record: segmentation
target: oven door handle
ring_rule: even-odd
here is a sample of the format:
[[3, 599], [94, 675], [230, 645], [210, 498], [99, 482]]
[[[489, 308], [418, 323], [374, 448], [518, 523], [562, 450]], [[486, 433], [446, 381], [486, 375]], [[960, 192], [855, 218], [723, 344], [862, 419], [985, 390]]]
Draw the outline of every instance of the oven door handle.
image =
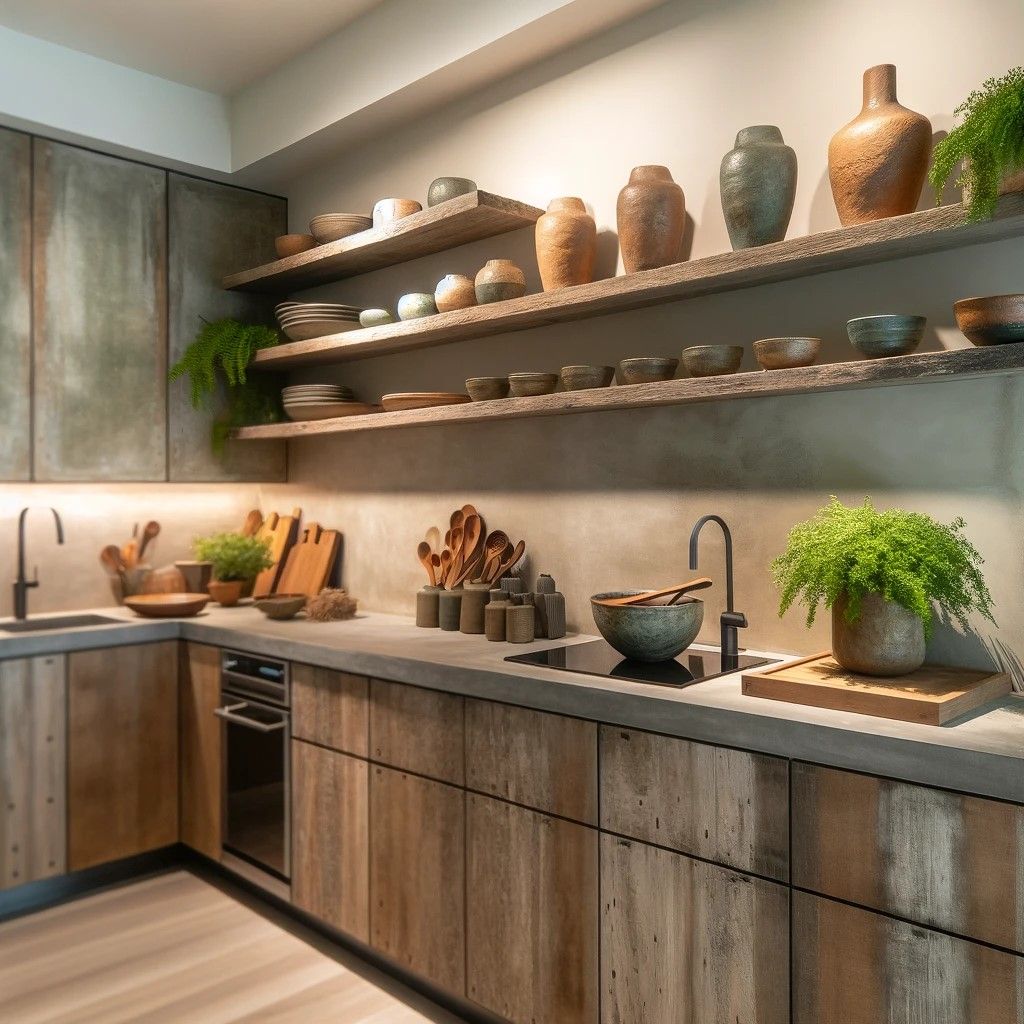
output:
[[268, 733], [281, 730], [286, 727], [286, 720], [283, 714], [279, 721], [270, 724], [260, 722], [241, 714], [235, 713], [251, 706], [246, 702], [238, 703], [215, 708], [213, 714], [226, 721], [263, 733]]

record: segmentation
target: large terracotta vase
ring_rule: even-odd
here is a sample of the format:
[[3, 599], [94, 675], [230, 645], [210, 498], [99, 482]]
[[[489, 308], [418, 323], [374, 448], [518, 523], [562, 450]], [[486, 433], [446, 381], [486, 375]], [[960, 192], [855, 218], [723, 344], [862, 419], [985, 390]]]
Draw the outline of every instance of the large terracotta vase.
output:
[[834, 659], [843, 667], [855, 673], [885, 677], [904, 675], [914, 671], [924, 663], [925, 645], [923, 623], [916, 614], [878, 594], [866, 594], [862, 600], [860, 614], [852, 624], [846, 620], [848, 603], [844, 594], [833, 605], [832, 639]]
[[797, 159], [795, 151], [785, 144], [780, 128], [773, 126], [763, 125], [744, 128], [737, 135], [734, 149], [724, 156], [720, 171], [720, 187], [723, 211], [733, 250], [744, 249], [784, 239], [793, 209], [797, 179]]
[[902, 106], [896, 99], [896, 67], [888, 64], [872, 67], [863, 74], [863, 107], [860, 114], [834, 135], [829, 146], [829, 176], [835, 203], [842, 224], [846, 226], [909, 213], [916, 209], [925, 179], [932, 146], [932, 128], [927, 118]]
[[582, 199], [575, 197], [561, 197], [551, 201], [546, 212], [536, 222], [535, 237], [538, 266], [543, 287], [545, 291], [591, 282], [593, 278], [596, 253], [596, 225], [594, 219], [587, 211]]
[[619, 193], [617, 204], [617, 222], [621, 255], [626, 273], [658, 268], [678, 261], [685, 225], [685, 203], [683, 191], [673, 180], [668, 168], [660, 165], [637, 166], [632, 170], [628, 184]]

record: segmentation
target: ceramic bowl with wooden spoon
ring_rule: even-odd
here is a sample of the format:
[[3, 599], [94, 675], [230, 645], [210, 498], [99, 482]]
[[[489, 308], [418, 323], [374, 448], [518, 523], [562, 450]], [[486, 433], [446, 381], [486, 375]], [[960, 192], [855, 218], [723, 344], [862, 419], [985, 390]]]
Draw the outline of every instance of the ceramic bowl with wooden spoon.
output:
[[591, 601], [594, 620], [602, 636], [614, 649], [628, 659], [643, 662], [659, 662], [672, 660], [692, 644], [699, 632], [703, 621], [704, 603], [699, 599], [687, 597], [677, 604], [615, 604], [616, 599], [642, 596], [650, 593], [634, 589], [606, 592], [593, 595]]
[[713, 585], [713, 581], [707, 577], [701, 577], [687, 582], [658, 590], [637, 592], [623, 597], [605, 599], [599, 602], [607, 606], [634, 606], [654, 602], [667, 597], [671, 598], [668, 604], [675, 604], [688, 593], [708, 588]]

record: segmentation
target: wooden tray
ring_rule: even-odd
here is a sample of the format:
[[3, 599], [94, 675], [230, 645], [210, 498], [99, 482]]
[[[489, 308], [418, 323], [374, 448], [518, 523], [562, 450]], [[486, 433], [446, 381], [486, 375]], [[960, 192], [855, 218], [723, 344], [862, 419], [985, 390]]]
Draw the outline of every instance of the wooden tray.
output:
[[397, 393], [385, 395], [381, 398], [381, 403], [385, 411], [396, 411], [465, 404], [469, 403], [471, 399], [467, 394], [436, 392], [415, 392], [411, 393]]
[[742, 675], [742, 691], [745, 695], [920, 724], [942, 725], [963, 714], [1011, 692], [1011, 680], [1009, 674], [941, 666], [927, 665], [908, 675], [886, 679], [849, 672], [838, 665], [829, 651], [784, 665]]

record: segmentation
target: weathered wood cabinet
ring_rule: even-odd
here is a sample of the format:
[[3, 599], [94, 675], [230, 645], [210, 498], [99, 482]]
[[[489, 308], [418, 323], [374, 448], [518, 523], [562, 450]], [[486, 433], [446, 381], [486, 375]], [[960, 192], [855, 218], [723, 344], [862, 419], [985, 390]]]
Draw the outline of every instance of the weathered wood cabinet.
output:
[[360, 757], [367, 757], [368, 748], [369, 682], [367, 678], [329, 669], [300, 664], [292, 664], [291, 672], [292, 736]]
[[198, 643], [182, 643], [180, 650], [179, 719], [180, 741], [180, 838], [183, 843], [214, 860], [220, 860], [222, 835], [222, 775], [223, 767], [222, 728], [213, 711], [220, 704], [220, 649]]
[[60, 655], [0, 662], [0, 890], [63, 873], [66, 869], [66, 811], [65, 658]]
[[74, 871], [175, 843], [179, 835], [178, 798], [178, 641], [75, 652], [68, 657], [68, 867]]

